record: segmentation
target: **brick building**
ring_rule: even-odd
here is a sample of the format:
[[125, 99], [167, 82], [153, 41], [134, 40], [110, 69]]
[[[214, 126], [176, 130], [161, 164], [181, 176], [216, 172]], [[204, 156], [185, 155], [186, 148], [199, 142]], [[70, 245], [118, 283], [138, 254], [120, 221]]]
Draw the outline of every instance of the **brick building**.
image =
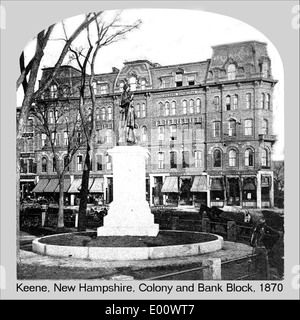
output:
[[[111, 73], [96, 75], [94, 85], [96, 96], [96, 130], [90, 179], [90, 191], [91, 201], [100, 197], [107, 203], [112, 201], [113, 170], [111, 160], [106, 151], [117, 144], [120, 98], [125, 79], [129, 80], [134, 96], [133, 102], [136, 111], [138, 127], [137, 132], [138, 144], [148, 149], [150, 153], [146, 169], [147, 173], [145, 179], [147, 195], [150, 205], [192, 205], [197, 206], [203, 203], [211, 206], [238, 205], [246, 207], [274, 207], [272, 160], [272, 146], [276, 141], [276, 136], [272, 135], [273, 113], [273, 88], [277, 81], [272, 78], [271, 65], [266, 43], [254, 41], [248, 41], [214, 46], [211, 58], [205, 61], [164, 66], [145, 60], [125, 62], [121, 70], [113, 68]], [[57, 178], [55, 174], [55, 166], [61, 164], [53, 163], [53, 155], [46, 142], [46, 136], [38, 130], [38, 124], [32, 116], [28, 121], [28, 132], [24, 136], [24, 147], [21, 154], [21, 166], [22, 170], [21, 183], [25, 183], [24, 176], [30, 175], [30, 181], [35, 181], [33, 192], [54, 197], [57, 193]], [[78, 85], [80, 81], [81, 72], [70, 66], [63, 66], [49, 89], [36, 103], [43, 103], [47, 110], [50, 123], [55, 120], [58, 105], [68, 113], [68, 120], [74, 121], [78, 113]], [[85, 152], [84, 148], [79, 148], [68, 168], [65, 185], [66, 196], [71, 204], [75, 204], [78, 197]], [[58, 158], [63, 162], [66, 148], [65, 124], [56, 125], [55, 134]], [[49, 69], [44, 69], [41, 81], [46, 81]]]

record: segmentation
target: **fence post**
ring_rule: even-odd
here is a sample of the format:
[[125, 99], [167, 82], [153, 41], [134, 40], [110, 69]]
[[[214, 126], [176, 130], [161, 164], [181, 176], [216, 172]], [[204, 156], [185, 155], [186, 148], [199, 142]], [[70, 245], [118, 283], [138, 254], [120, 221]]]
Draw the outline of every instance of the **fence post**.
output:
[[75, 228], [79, 227], [78, 226], [78, 211], [76, 211], [75, 214]]
[[210, 222], [208, 218], [203, 218], [202, 221], [202, 232], [210, 232]]
[[203, 267], [207, 267], [203, 269], [203, 280], [221, 280], [221, 259], [219, 258], [211, 258], [213, 259], [208, 259], [203, 261], [202, 264]]
[[269, 267], [269, 262], [266, 248], [264, 247], [256, 247], [253, 253], [258, 255], [256, 259], [256, 267], [260, 275], [264, 278], [259, 280], [269, 280], [270, 276]]
[[235, 242], [237, 239], [237, 229], [236, 222], [234, 221], [228, 221], [227, 224], [227, 241], [231, 241]]
[[175, 217], [172, 217], [171, 225], [171, 229], [174, 230], [176, 230], [178, 226], [178, 223], [179, 217], [173, 216]]

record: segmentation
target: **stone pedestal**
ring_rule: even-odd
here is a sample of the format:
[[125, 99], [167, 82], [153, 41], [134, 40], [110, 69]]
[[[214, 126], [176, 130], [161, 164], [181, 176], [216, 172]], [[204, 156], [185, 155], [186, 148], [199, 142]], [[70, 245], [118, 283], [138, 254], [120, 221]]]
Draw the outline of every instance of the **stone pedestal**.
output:
[[107, 216], [104, 217], [104, 226], [97, 229], [97, 236], [123, 236], [127, 235], [136, 236], [157, 236], [159, 229], [159, 225], [154, 223], [154, 217], [146, 200], [146, 188], [145, 177], [146, 173], [145, 166], [145, 161], [149, 155], [147, 150], [138, 146], [117, 146], [107, 152], [112, 156], [113, 170], [113, 201], [110, 206]]

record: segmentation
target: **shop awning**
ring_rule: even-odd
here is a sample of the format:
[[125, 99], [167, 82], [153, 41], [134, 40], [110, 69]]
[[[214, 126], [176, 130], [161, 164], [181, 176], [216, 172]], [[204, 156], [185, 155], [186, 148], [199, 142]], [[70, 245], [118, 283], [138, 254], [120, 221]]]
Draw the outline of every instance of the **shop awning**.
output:
[[247, 179], [246, 181], [245, 179], [243, 186], [243, 190], [247, 191], [256, 190], [256, 185], [255, 187], [254, 179]]
[[[74, 179], [68, 191], [68, 193], [80, 193], [81, 186], [82, 180], [80, 179]], [[88, 188], [90, 189], [92, 185], [94, 180], [91, 177], [89, 180], [89, 184]]]
[[192, 187], [190, 191], [193, 192], [200, 192], [207, 191], [207, 177], [205, 176], [195, 176]]
[[[68, 192], [68, 190], [71, 184], [71, 180], [69, 179], [64, 179], [63, 193], [64, 192]], [[55, 190], [55, 192], [59, 192], [59, 186], [58, 184]]]
[[223, 185], [222, 178], [210, 178], [212, 179], [211, 181], [211, 185], [210, 189], [214, 191], [218, 191], [223, 190]]
[[94, 182], [91, 188], [90, 189], [90, 193], [103, 193], [104, 191], [103, 185], [104, 183], [104, 179], [102, 178], [96, 178], [95, 177]]
[[55, 192], [56, 187], [57, 188], [59, 180], [58, 182], [58, 179], [50, 179], [50, 180], [45, 189], [44, 188], [44, 192], [47, 192], [45, 193], [50, 192], [48, 193], [52, 192]]
[[44, 190], [47, 185], [49, 181], [49, 179], [40, 179], [35, 187], [35, 188], [31, 191], [36, 193], [40, 193], [44, 192]]
[[174, 177], [176, 176], [172, 177], [166, 177], [162, 188], [161, 191], [163, 193], [179, 193], [178, 182], [178, 177]]

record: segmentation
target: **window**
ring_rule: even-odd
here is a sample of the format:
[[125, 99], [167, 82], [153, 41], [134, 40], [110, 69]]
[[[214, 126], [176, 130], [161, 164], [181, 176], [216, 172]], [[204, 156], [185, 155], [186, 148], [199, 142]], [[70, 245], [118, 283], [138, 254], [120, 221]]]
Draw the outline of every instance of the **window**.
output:
[[102, 130], [98, 129], [96, 131], [96, 142], [97, 144], [101, 144], [102, 142], [101, 135], [101, 131]]
[[50, 98], [57, 98], [58, 91], [57, 89], [57, 85], [54, 84], [50, 86]]
[[182, 111], [184, 115], [187, 114], [187, 102], [188, 101], [184, 100], [182, 102]]
[[195, 85], [195, 76], [188, 76], [187, 80], [188, 82], [189, 87], [191, 85]]
[[244, 123], [244, 134], [248, 136], [253, 134], [253, 123], [252, 119], [246, 119]]
[[162, 102], [161, 101], [158, 105], [158, 117], [160, 117], [164, 116], [164, 107]]
[[61, 96], [64, 98], [68, 97], [70, 93], [70, 88], [68, 86], [64, 85], [61, 89]]
[[33, 132], [33, 119], [28, 119], [27, 122], [27, 129], [26, 127], [27, 132]]
[[213, 123], [213, 137], [220, 137], [221, 129], [221, 125], [220, 121], [216, 121], [214, 122]]
[[221, 167], [221, 151], [219, 150], [215, 150], [213, 154], [213, 167]]
[[[220, 100], [219, 96], [215, 96], [214, 99], [215, 111], [219, 111], [220, 109]], [[230, 103], [230, 98], [229, 100], [229, 105]]]
[[228, 123], [228, 135], [231, 136], [236, 136], [236, 121], [234, 120], [230, 120]]
[[32, 138], [28, 138], [27, 143], [27, 152], [33, 152], [34, 150], [33, 139]]
[[252, 149], [246, 149], [245, 154], [245, 166], [253, 166], [254, 164], [254, 154]]
[[189, 128], [189, 124], [183, 124], [182, 129], [182, 140], [185, 141], [189, 139], [189, 130], [190, 132]]
[[177, 167], [177, 152], [175, 151], [171, 151], [170, 154], [170, 168], [172, 169], [176, 169]]
[[102, 120], [106, 120], [106, 111], [105, 107], [102, 107], [101, 112], [101, 118]]
[[54, 114], [53, 110], [50, 110], [49, 113], [49, 123], [52, 124], [54, 123]]
[[110, 105], [107, 110], [108, 114], [108, 120], [112, 120], [112, 108]]
[[270, 94], [266, 94], [265, 108], [268, 110], [270, 110]]
[[237, 163], [237, 155], [236, 151], [231, 149], [229, 152], [229, 166], [232, 167], [236, 167]]
[[194, 101], [192, 98], [189, 102], [189, 113], [192, 114], [194, 113]]
[[198, 168], [202, 167], [202, 152], [200, 151], [195, 151], [195, 167]]
[[268, 76], [268, 71], [269, 67], [268, 65], [268, 61], [264, 61], [261, 65], [261, 76], [265, 78], [269, 77]]
[[97, 93], [97, 83], [95, 82], [93, 82], [92, 85], [94, 95], [98, 94]]
[[261, 107], [261, 109], [264, 109], [265, 105], [265, 94], [263, 93], [261, 93], [260, 103]]
[[121, 82], [119, 86], [119, 90], [122, 94], [124, 86], [124, 82]]
[[141, 82], [141, 90], [145, 90], [146, 83], [145, 79], [142, 79]]
[[183, 83], [182, 81], [183, 77], [182, 73], [177, 73], [175, 76], [175, 81], [176, 87], [180, 87], [184, 84]]
[[162, 88], [169, 88], [170, 86], [170, 78], [163, 78], [161, 79], [162, 83]]
[[130, 87], [130, 91], [136, 91], [137, 80], [135, 76], [132, 76], [129, 80]]
[[238, 109], [238, 95], [234, 95], [233, 98], [233, 108], [234, 110]]
[[110, 155], [106, 155], [106, 170], [112, 170], [112, 157]]
[[142, 103], [142, 118], [145, 118], [146, 116], [146, 107], [145, 103]]
[[268, 121], [265, 119], [263, 119], [262, 122], [262, 134], [268, 134]]
[[252, 94], [248, 93], [246, 95], [246, 109], [251, 109], [251, 95]]
[[235, 64], [229, 64], [227, 72], [228, 78], [228, 80], [235, 80], [236, 78], [236, 68]]
[[268, 152], [268, 150], [266, 149], [262, 149], [261, 162], [261, 166], [266, 167], [270, 166], [269, 165]]
[[42, 148], [46, 146], [47, 142], [47, 135], [44, 133], [42, 133], [41, 136], [41, 144]]
[[165, 130], [164, 126], [159, 126], [158, 129], [158, 139], [159, 141], [163, 141], [164, 140]]
[[111, 129], [107, 129], [105, 133], [106, 137], [106, 143], [111, 143], [112, 141], [112, 130]]
[[163, 152], [159, 152], [158, 155], [158, 168], [160, 169], [164, 169], [164, 160], [165, 162], [164, 158], [164, 154]]
[[80, 132], [77, 132], [77, 143], [80, 144], [82, 143], [82, 132], [78, 131]]
[[96, 171], [102, 171], [102, 156], [101, 154], [97, 154], [96, 157]]
[[82, 171], [83, 167], [83, 157], [82, 155], [78, 155], [76, 159], [77, 161], [77, 171]]
[[52, 171], [55, 172], [57, 171], [57, 162], [56, 157], [53, 157], [53, 164], [52, 162], [53, 166]]
[[142, 135], [141, 133], [142, 142], [146, 142], [148, 139], [147, 129], [144, 125], [142, 128]]
[[100, 94], [107, 94], [108, 92], [108, 85], [106, 84], [100, 84]]
[[136, 106], [135, 111], [136, 109], [136, 114], [137, 118], [140, 118], [141, 116], [141, 110], [139, 102]]
[[56, 145], [56, 132], [52, 132], [51, 135], [51, 140], [52, 144]]
[[231, 98], [228, 94], [228, 96], [226, 96], [226, 109], [227, 111], [231, 110]]
[[96, 117], [96, 121], [99, 121], [100, 119], [100, 108], [96, 108], [96, 112], [95, 113]]
[[21, 159], [20, 162], [20, 172], [23, 173], [27, 173], [27, 161], [23, 159]]
[[42, 157], [42, 161], [41, 162], [42, 166], [41, 171], [44, 173], [48, 172], [47, 171], [47, 164], [48, 162], [46, 157]]
[[170, 104], [167, 100], [167, 102], [165, 102], [165, 116], [169, 116], [170, 114]]
[[177, 140], [177, 126], [175, 125], [170, 125], [170, 140], [172, 141]]
[[69, 165], [70, 163], [69, 157], [66, 155], [64, 157], [63, 164], [64, 162], [64, 167], [66, 171], [69, 171], [70, 169]]
[[195, 139], [198, 140], [202, 140], [203, 138], [203, 136], [202, 123], [197, 123], [195, 126]]
[[196, 99], [196, 113], [200, 113], [201, 111], [201, 101], [198, 97], [198, 99]]
[[189, 151], [183, 151], [182, 154], [182, 167], [184, 168], [188, 168], [189, 166]]

